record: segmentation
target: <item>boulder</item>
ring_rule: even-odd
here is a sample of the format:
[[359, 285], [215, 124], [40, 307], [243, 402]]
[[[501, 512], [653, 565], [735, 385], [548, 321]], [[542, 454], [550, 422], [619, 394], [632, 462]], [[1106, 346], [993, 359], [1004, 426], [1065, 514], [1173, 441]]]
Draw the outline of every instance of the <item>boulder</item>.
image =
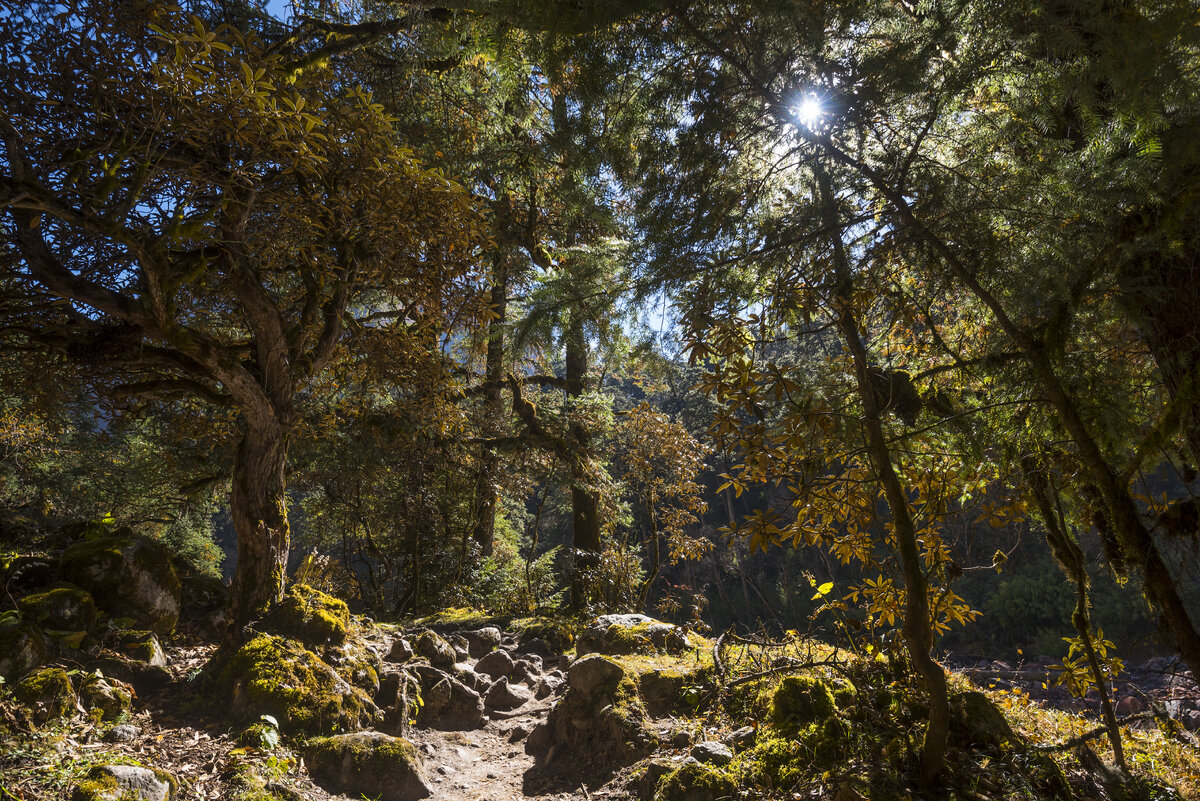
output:
[[533, 731], [525, 744], [527, 753], [552, 759], [558, 753], [572, 753], [582, 766], [603, 771], [629, 764], [650, 751], [657, 743], [635, 684], [620, 665], [600, 655], [592, 655], [576, 661], [569, 670], [567, 690], [551, 710], [544, 724]]
[[72, 801], [170, 801], [177, 796], [177, 783], [173, 776], [164, 771], [126, 765], [101, 765], [91, 769], [75, 787], [71, 797]]
[[167, 663], [165, 653], [157, 636], [153, 631], [127, 631], [123, 630], [115, 632], [108, 638], [113, 644], [113, 648], [125, 657], [151, 667], [166, 667]]
[[671, 653], [681, 653], [691, 647], [684, 629], [640, 614], [613, 614], [596, 617], [576, 639], [576, 651], [580, 656], [589, 653], [620, 654], [649, 653], [660, 651]]
[[104, 738], [105, 742], [118, 743], [131, 742], [141, 735], [141, 729], [137, 726], [130, 724], [120, 724], [115, 726], [105, 734]]
[[747, 726], [738, 729], [727, 735], [723, 740], [725, 744], [731, 747], [734, 751], [741, 752], [753, 746], [757, 737], [757, 732], [753, 727]]
[[66, 672], [60, 668], [46, 668], [29, 674], [16, 684], [13, 690], [13, 697], [28, 710], [31, 719], [40, 725], [71, 716], [78, 710], [78, 699]]
[[1116, 704], [1114, 710], [1115, 714], [1119, 716], [1125, 716], [1139, 713], [1145, 711], [1146, 707], [1145, 703], [1137, 697], [1132, 695], [1127, 695], [1120, 699]]
[[514, 662], [510, 654], [504, 650], [494, 650], [483, 657], [475, 664], [474, 669], [475, 673], [486, 674], [494, 679], [510, 675], [513, 670]]
[[496, 627], [485, 627], [475, 630], [462, 632], [462, 636], [466, 639], [468, 646], [468, 652], [471, 658], [479, 658], [499, 647], [501, 639], [500, 629]]
[[469, 669], [464, 669], [457, 664], [452, 676], [472, 689], [480, 693], [486, 692], [493, 682], [488, 676], [477, 673]]
[[470, 659], [468, 640], [460, 634], [455, 633], [446, 635], [444, 638], [451, 646], [455, 653], [455, 662], [464, 662]]
[[114, 654], [90, 662], [87, 666], [88, 670], [101, 672], [104, 676], [113, 677], [131, 685], [140, 692], [145, 693], [156, 691], [170, 684], [173, 679], [171, 672], [165, 666], [153, 665], [120, 654]]
[[150, 629], [162, 637], [173, 631], [180, 613], [181, 586], [166, 548], [153, 541], [134, 535], [126, 529], [115, 533], [96, 537], [79, 542], [65, 550], [60, 561], [63, 577], [89, 592], [99, 607], [115, 618], [131, 618], [136, 625]]
[[559, 692], [564, 683], [564, 679], [553, 676], [545, 676], [540, 679], [535, 687], [534, 694], [536, 699], [541, 700]]
[[107, 678], [96, 672], [85, 677], [80, 685], [79, 696], [84, 708], [92, 713], [97, 720], [111, 720], [130, 710], [134, 693], [132, 686], [113, 678]]
[[654, 760], [646, 763], [633, 772], [627, 784], [627, 790], [630, 795], [640, 801], [652, 801], [660, 781], [666, 776], [673, 772], [676, 767], [669, 762], [658, 760]]
[[457, 660], [457, 656], [452, 646], [439, 635], [431, 630], [424, 630], [416, 639], [413, 644], [413, 648], [417, 656], [427, 659], [433, 667], [441, 669], [448, 669], [453, 667]]
[[530, 690], [520, 685], [509, 685], [507, 678], [502, 677], [490, 686], [484, 697], [485, 708], [506, 711], [518, 708], [531, 700], [532, 694]]
[[557, 655], [548, 642], [540, 638], [535, 637], [523, 642], [519, 646], [520, 652], [524, 655], [535, 655], [542, 659], [550, 659]]
[[1000, 748], [1017, 737], [1001, 711], [984, 693], [977, 691], [970, 691], [962, 693], [952, 693], [949, 700], [951, 710], [950, 743], [962, 747], [976, 746]]
[[367, 731], [316, 739], [307, 748], [307, 763], [312, 777], [320, 786], [333, 793], [391, 801], [415, 801], [429, 797], [432, 789], [416, 750], [409, 741], [374, 731]]
[[294, 584], [289, 586], [283, 598], [274, 605], [264, 621], [264, 627], [270, 631], [296, 638], [312, 648], [327, 643], [339, 644], [345, 640], [350, 620], [349, 609], [343, 601], [303, 584]]
[[723, 743], [712, 741], [706, 741], [697, 744], [691, 748], [689, 754], [699, 762], [719, 766], [723, 766], [732, 762], [734, 756], [731, 750]]
[[414, 657], [414, 652], [408, 640], [402, 638], [397, 638], [393, 641], [390, 649], [384, 659], [389, 662], [396, 663], [403, 663]]
[[654, 801], [723, 801], [735, 797], [737, 788], [736, 784], [731, 777], [708, 764], [704, 764], [693, 758], [688, 758], [675, 770], [660, 781]]
[[835, 716], [837, 709], [830, 685], [819, 678], [793, 675], [785, 677], [775, 691], [771, 701], [770, 710], [772, 724], [782, 733], [794, 735], [799, 730], [809, 725]]
[[9, 681], [16, 679], [45, 662], [47, 656], [45, 639], [40, 629], [28, 623], [17, 623], [0, 629], [0, 676]]
[[15, 595], [23, 594], [48, 587], [60, 578], [57, 564], [45, 557], [25, 555], [16, 557], [9, 565], [8, 569], [4, 575], [4, 586]]
[[484, 703], [479, 693], [447, 674], [435, 668], [419, 664], [412, 667], [420, 682], [423, 702], [419, 716], [420, 724], [443, 730], [454, 731], [481, 728], [486, 722]]
[[182, 614], [193, 619], [201, 619], [220, 612], [227, 607], [229, 595], [229, 589], [219, 577], [195, 572], [187, 569], [177, 570], [181, 585]]
[[280, 723], [281, 729], [289, 733], [323, 734], [332, 731], [351, 731], [373, 726], [383, 715], [362, 689], [353, 686], [330, 665], [295, 641], [264, 633], [244, 644], [218, 672], [218, 681], [230, 688], [232, 699], [231, 715], [240, 722], [253, 722], [264, 714], [273, 715]]
[[97, 612], [95, 603], [90, 593], [76, 586], [69, 584], [62, 584], [18, 599], [18, 606], [24, 619], [44, 628], [74, 632], [90, 630], [95, 624]]

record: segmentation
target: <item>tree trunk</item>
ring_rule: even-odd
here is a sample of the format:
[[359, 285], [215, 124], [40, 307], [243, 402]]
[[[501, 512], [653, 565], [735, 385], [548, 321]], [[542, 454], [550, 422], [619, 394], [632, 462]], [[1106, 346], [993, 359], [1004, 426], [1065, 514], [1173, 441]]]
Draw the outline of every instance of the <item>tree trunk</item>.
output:
[[882, 486], [892, 519], [905, 587], [906, 604], [902, 632], [909, 657], [928, 694], [930, 710], [921, 756], [921, 784], [928, 789], [942, 770], [948, 743], [950, 714], [946, 676], [942, 668], [932, 657], [934, 639], [928, 594], [928, 581], [923, 571], [920, 547], [904, 488], [895, 470], [881, 419], [881, 410], [870, 371], [870, 362], [851, 303], [850, 292], [853, 276], [840, 236], [841, 228], [827, 174], [818, 163], [815, 171], [819, 182], [826, 225], [832, 233], [833, 260], [839, 289], [836, 304], [838, 329], [852, 357], [861, 402], [868, 449], [876, 476]]
[[[598, 500], [594, 490], [585, 483], [590, 479], [586, 476], [574, 475], [571, 489], [573, 545], [575, 556], [572, 571], [572, 606], [577, 610], [582, 610], [587, 603], [584, 576], [599, 564], [601, 545], [601, 532]], [[569, 402], [579, 399], [587, 389], [588, 345], [584, 334], [582, 320], [576, 311], [569, 323], [565, 338], [566, 361], [565, 384]], [[573, 412], [567, 438], [580, 456], [578, 464], [591, 463], [592, 434]]]
[[231, 512], [238, 545], [238, 557], [231, 593], [231, 620], [236, 628], [260, 616], [270, 604], [282, 597], [290, 545], [290, 532], [285, 491], [285, 469], [288, 446], [288, 434], [284, 425], [248, 424], [238, 445], [234, 462], [231, 498]]
[[[502, 383], [504, 378], [504, 328], [507, 319], [508, 279], [507, 259], [498, 250], [494, 258], [493, 285], [491, 289], [490, 307], [493, 316], [489, 323], [485, 379], [487, 387], [483, 407], [483, 430], [490, 435], [497, 433], [503, 413]], [[494, 448], [484, 443], [481, 448], [476, 488], [476, 504], [473, 537], [485, 557], [492, 554], [494, 546], [495, 524], [499, 497], [496, 479], [501, 464]]]

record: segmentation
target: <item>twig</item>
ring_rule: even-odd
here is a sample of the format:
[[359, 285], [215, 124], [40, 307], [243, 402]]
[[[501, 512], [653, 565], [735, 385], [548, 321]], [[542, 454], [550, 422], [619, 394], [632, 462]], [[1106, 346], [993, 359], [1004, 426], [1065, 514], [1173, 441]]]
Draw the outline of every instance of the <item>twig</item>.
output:
[[840, 672], [844, 672], [844, 665], [833, 656], [825, 660], [813, 662], [803, 662], [799, 661], [777, 666], [769, 669], [740, 677], [731, 681], [724, 685], [726, 689], [761, 678], [778, 673], [793, 671], [816, 667], [831, 667]]

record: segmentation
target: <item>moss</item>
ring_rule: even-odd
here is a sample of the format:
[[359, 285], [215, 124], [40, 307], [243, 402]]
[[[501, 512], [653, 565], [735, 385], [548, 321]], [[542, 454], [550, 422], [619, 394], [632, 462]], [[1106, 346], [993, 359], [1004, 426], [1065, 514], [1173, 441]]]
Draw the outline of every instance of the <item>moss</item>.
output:
[[43, 723], [68, 717], [76, 711], [78, 702], [69, 677], [65, 671], [60, 668], [47, 668], [28, 675], [14, 686], [14, 696], [22, 704], [30, 709], [33, 718], [39, 722]]
[[834, 683], [832, 692], [835, 704], [839, 710], [844, 710], [854, 705], [858, 698], [858, 691], [856, 686], [848, 679], [836, 679]]
[[75, 785], [70, 801], [110, 801], [118, 796], [120, 788], [115, 778], [107, 773], [93, 771]]
[[95, 603], [90, 593], [72, 584], [65, 583], [41, 592], [28, 595], [18, 600], [18, 607], [26, 620], [47, 628], [70, 631], [82, 631], [91, 629], [95, 625], [97, 612]]
[[285, 730], [316, 734], [357, 728], [373, 713], [373, 704], [360, 690], [350, 685], [331, 667], [297, 642], [273, 635], [260, 635], [241, 647], [221, 673], [220, 680], [233, 689], [236, 711], [244, 718], [256, 718], [262, 714], [270, 714], [280, 721]]
[[276, 632], [296, 637], [307, 643], [317, 645], [328, 642], [340, 643], [345, 640], [350, 620], [348, 607], [344, 602], [325, 593], [302, 584], [296, 584], [289, 587], [283, 598], [274, 606], [267, 619], [267, 625]]
[[46, 650], [45, 639], [40, 629], [28, 623], [19, 623], [0, 629], [0, 677], [11, 680], [44, 663], [46, 659]]
[[561, 653], [569, 650], [573, 647], [577, 631], [577, 624], [569, 619], [543, 616], [517, 619], [508, 624], [510, 629], [520, 633], [520, 641], [524, 643], [534, 639], [540, 639], [546, 642], [553, 651]]
[[836, 704], [828, 683], [820, 679], [807, 676], [787, 676], [779, 685], [772, 698], [770, 711], [772, 724], [783, 733], [792, 732], [810, 723], [832, 717], [836, 712]]
[[649, 710], [656, 715], [676, 711], [691, 711], [700, 697], [697, 688], [709, 682], [712, 675], [712, 665], [689, 665], [685, 664], [671, 668], [654, 668], [638, 674], [638, 688], [643, 701]]
[[730, 775], [710, 765], [694, 761], [687, 761], [677, 769], [661, 780], [654, 797], [655, 801], [718, 801], [735, 798], [737, 785]]
[[111, 642], [114, 642], [118, 651], [128, 657], [151, 666], [166, 666], [165, 654], [157, 635], [151, 630], [123, 630], [113, 633]]
[[96, 722], [114, 719], [129, 711], [132, 705], [133, 693], [129, 686], [114, 679], [106, 678], [98, 674], [93, 674], [86, 677], [81, 684], [79, 694], [82, 701]]
[[648, 634], [651, 623], [641, 623], [633, 626], [625, 626], [618, 624], [613, 624], [606, 629], [603, 639], [605, 652], [613, 654], [625, 654], [653, 652], [655, 648]]

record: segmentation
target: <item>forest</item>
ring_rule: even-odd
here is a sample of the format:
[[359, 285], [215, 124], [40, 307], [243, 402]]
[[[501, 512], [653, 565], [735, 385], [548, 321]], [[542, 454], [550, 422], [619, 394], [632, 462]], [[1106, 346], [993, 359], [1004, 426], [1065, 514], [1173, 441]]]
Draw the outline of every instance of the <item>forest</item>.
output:
[[0, 0], [0, 799], [314, 801], [329, 799], [744, 801], [939, 799], [1200, 800], [1200, 126], [1200, 5], [1176, 0]]

